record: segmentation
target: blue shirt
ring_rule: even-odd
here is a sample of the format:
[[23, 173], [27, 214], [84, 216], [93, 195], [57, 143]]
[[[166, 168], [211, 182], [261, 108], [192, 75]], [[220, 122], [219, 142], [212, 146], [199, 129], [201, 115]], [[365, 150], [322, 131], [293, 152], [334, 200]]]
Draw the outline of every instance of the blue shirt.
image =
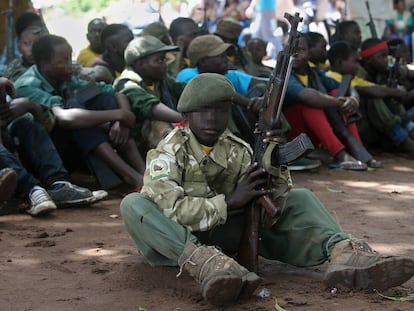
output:
[[[251, 80], [252, 80], [253, 76], [240, 71], [234, 70], [229, 70], [224, 76], [229, 79], [238, 94], [244, 95], [248, 92]], [[193, 78], [199, 74], [198, 68], [185, 68], [178, 73], [176, 80], [180, 82], [189, 82]]]
[[[286, 92], [284, 101], [285, 105], [296, 104], [298, 95], [303, 89], [308, 88], [312, 88], [318, 90], [317, 86], [310, 85], [306, 87], [295, 74], [293, 70], [292, 71], [289, 80]], [[327, 92], [329, 92], [339, 87], [339, 82], [332, 78], [327, 76], [325, 72], [315, 67], [308, 69], [316, 73]]]

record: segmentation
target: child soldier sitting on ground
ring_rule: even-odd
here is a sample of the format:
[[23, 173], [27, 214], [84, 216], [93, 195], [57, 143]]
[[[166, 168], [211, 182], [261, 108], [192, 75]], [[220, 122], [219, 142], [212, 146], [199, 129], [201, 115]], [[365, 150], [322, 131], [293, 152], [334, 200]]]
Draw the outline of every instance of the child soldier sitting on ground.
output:
[[124, 94], [128, 97], [132, 111], [136, 114], [138, 130], [141, 134], [139, 139], [140, 143], [144, 143], [143, 154], [147, 150], [155, 147], [161, 138], [173, 128], [171, 123], [183, 121], [182, 115], [176, 110], [178, 99], [182, 92], [186, 83], [182, 82], [177, 82], [172, 78], [167, 75], [166, 52], [171, 51], [176, 51], [179, 47], [171, 45], [166, 45], [158, 39], [149, 35], [145, 35], [137, 38], [131, 41], [126, 48], [125, 53], [125, 62], [128, 67], [123, 71], [120, 77], [115, 80], [114, 85], [115, 90]]
[[[17, 97], [27, 97], [36, 103], [50, 107], [56, 118], [56, 124], [51, 133], [52, 138], [58, 150], [70, 168], [74, 165], [79, 165], [79, 155], [86, 159], [91, 153], [100, 159], [122, 178], [125, 183], [134, 189], [139, 189], [142, 185], [142, 174], [145, 168], [144, 162], [130, 133], [135, 126], [135, 115], [130, 111], [129, 102], [125, 95], [115, 92], [111, 85], [85, 81], [73, 76], [72, 57], [72, 49], [68, 42], [62, 37], [54, 35], [46, 35], [39, 38], [33, 45], [33, 55], [36, 63], [26, 71], [15, 83]], [[109, 123], [108, 127], [100, 126]], [[81, 93], [86, 88], [87, 92]]]
[[361, 102], [360, 111], [363, 117], [358, 123], [358, 127], [362, 139], [367, 146], [374, 145], [381, 146], [384, 150], [395, 151], [408, 158], [414, 159], [414, 124], [411, 119], [405, 122], [403, 116], [406, 112], [405, 105], [410, 105], [414, 97], [414, 90], [408, 91], [397, 88], [387, 87], [386, 83], [389, 71], [388, 64], [388, 47], [386, 42], [379, 39], [372, 38], [364, 41], [361, 47], [360, 56], [360, 67], [358, 75], [361, 78], [373, 83], [373, 86], [354, 86], [360, 95]]
[[[331, 69], [326, 74], [340, 83], [343, 79], [343, 75], [350, 75], [352, 79], [349, 86], [351, 89], [358, 86], [365, 87], [373, 86], [374, 84], [368, 81], [362, 79], [357, 76], [359, 69], [359, 58], [357, 50], [348, 43], [344, 41], [337, 41], [332, 45], [327, 54]], [[356, 154], [353, 155], [359, 160], [366, 163], [371, 168], [379, 168], [383, 167], [382, 163], [374, 159], [372, 155], [367, 151], [362, 142], [355, 122], [352, 122], [350, 130], [352, 131], [352, 136], [355, 137], [353, 150], [356, 150]]]
[[[220, 74], [204, 73], [191, 80], [185, 88], [178, 104], [178, 110], [186, 116], [187, 124], [175, 128], [156, 148], [148, 152], [143, 192], [130, 194], [122, 200], [120, 208], [126, 228], [140, 252], [152, 266], [180, 266], [180, 272], [187, 271], [201, 286], [201, 292], [204, 299], [213, 305], [226, 305], [250, 296], [261, 283], [261, 278], [224, 254], [237, 253], [243, 231], [244, 209], [260, 196], [268, 194], [282, 210], [279, 218], [268, 219], [270, 226], [260, 227], [259, 255], [272, 260], [276, 260], [302, 267], [318, 265], [330, 261], [324, 276], [324, 284], [329, 287], [342, 285], [355, 289], [367, 288], [381, 290], [402, 284], [411, 278], [414, 273], [414, 259], [392, 256], [383, 256], [373, 251], [365, 241], [356, 239], [344, 232], [313, 193], [306, 189], [291, 189], [292, 184], [288, 168], [271, 166], [271, 189], [263, 188], [270, 176], [252, 161], [252, 150], [249, 144], [232, 134], [227, 128], [230, 119], [232, 101], [235, 91], [230, 81]], [[265, 141], [279, 143], [281, 131], [276, 129], [267, 134]]]
[[[14, 97], [15, 91], [12, 82], [1, 76], [0, 81], [0, 120], [2, 124], [3, 137], [8, 141], [10, 148], [18, 154], [20, 161], [4, 146], [0, 143], [0, 169], [7, 168], [13, 169], [17, 175], [17, 183], [16, 192], [13, 191], [11, 195], [15, 194], [19, 198], [30, 203], [26, 212], [33, 216], [44, 215], [54, 211], [58, 207], [90, 204], [106, 197], [106, 191], [94, 191], [74, 185], [69, 180], [69, 175], [46, 129], [52, 122], [52, 116], [47, 113], [48, 108], [36, 104], [25, 98], [13, 99], [7, 104], [5, 94]], [[2, 214], [16, 211], [15, 207], [10, 209], [6, 205], [0, 212]], [[41, 125], [40, 122], [46, 125]]]

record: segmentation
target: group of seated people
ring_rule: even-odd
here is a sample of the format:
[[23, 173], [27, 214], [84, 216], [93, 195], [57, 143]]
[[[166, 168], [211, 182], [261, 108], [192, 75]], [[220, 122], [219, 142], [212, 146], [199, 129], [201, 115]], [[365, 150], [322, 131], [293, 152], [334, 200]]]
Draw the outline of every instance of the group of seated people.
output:
[[[236, 44], [242, 28], [238, 22], [228, 18], [218, 21], [215, 33], [205, 33], [191, 18], [177, 17], [168, 27], [158, 22], [150, 24], [136, 38], [128, 27], [122, 24], [108, 24], [101, 18], [94, 19], [88, 24], [87, 35], [89, 46], [80, 52], [75, 63], [72, 59], [72, 47], [65, 38], [49, 33], [36, 13], [25, 13], [15, 23], [21, 55], [9, 63], [0, 82], [3, 101], [8, 103], [0, 109], [4, 155], [1, 159], [2, 168], [12, 167], [19, 175], [16, 194], [31, 202], [28, 210], [46, 200], [60, 204], [53, 197], [54, 181], [68, 181], [68, 175], [84, 163], [96, 177], [101, 187], [107, 189], [123, 183], [133, 192], [139, 192], [142, 187], [146, 153], [151, 149], [179, 123], [185, 121], [185, 116], [177, 111], [177, 104], [186, 84], [201, 73], [215, 73], [223, 75], [231, 82], [236, 91], [229, 129], [253, 146], [255, 142], [254, 130], [272, 69], [262, 64], [262, 60], [266, 52], [266, 43], [256, 38], [250, 39], [243, 50]], [[392, 50], [383, 40], [371, 38], [361, 42], [361, 34], [358, 24], [352, 21], [345, 21], [338, 24], [335, 42], [327, 49], [327, 42], [321, 34], [310, 32], [300, 34], [283, 104], [282, 133], [289, 142], [302, 133], [307, 134], [317, 150], [322, 150], [328, 155], [329, 167], [361, 171], [384, 166], [367, 150], [373, 147], [396, 152], [414, 160], [414, 125], [410, 108], [414, 94], [410, 85], [414, 75], [406, 66], [403, 55], [404, 42], [393, 42]], [[404, 84], [404, 88], [389, 84], [389, 52], [398, 49], [398, 85]], [[89, 190], [70, 184], [76, 201], [94, 201], [105, 196], [102, 192], [95, 195]], [[312, 168], [321, 165], [316, 152], [306, 157]], [[22, 190], [20, 184], [32, 178], [20, 176], [20, 172], [31, 175], [37, 180]], [[32, 190], [41, 186], [46, 188], [40, 199], [34, 201]], [[48, 176], [56, 174], [40, 168], [44, 165], [56, 166], [59, 178]], [[39, 136], [46, 146], [37, 143], [40, 138], [21, 138], [23, 132]], [[18, 168], [11, 158], [17, 153], [23, 165]], [[54, 208], [30, 214], [46, 214]], [[79, 191], [89, 191], [78, 199]], [[292, 169], [296, 163], [289, 163]]]
[[[402, 284], [414, 275], [414, 261], [410, 258], [379, 255], [367, 243], [344, 232], [313, 193], [306, 189], [293, 189], [288, 166], [293, 163], [279, 163], [273, 149], [262, 157], [267, 169], [252, 162], [256, 123], [263, 107], [273, 72], [261, 64], [265, 43], [252, 38], [244, 51], [235, 42], [242, 28], [228, 19], [218, 22], [216, 33], [203, 33], [192, 19], [181, 17], [173, 20], [169, 28], [160, 23], [150, 24], [136, 39], [127, 25], [106, 23], [97, 18], [88, 24], [89, 46], [79, 54], [78, 63], [73, 65], [71, 44], [64, 38], [47, 32], [32, 14], [18, 32], [21, 56], [14, 61], [0, 79], [0, 117], [3, 142], [0, 146], [0, 201], [5, 201], [13, 194], [28, 203], [26, 211], [33, 216], [49, 214], [58, 207], [93, 203], [106, 197], [106, 190], [93, 191], [70, 183], [70, 173], [84, 164], [91, 170], [102, 188], [110, 188], [117, 183], [107, 180], [117, 177], [131, 192], [121, 201], [120, 209], [127, 230], [142, 254], [151, 265], [180, 266], [180, 272], [187, 271], [201, 286], [203, 298], [214, 305], [225, 305], [251, 296], [262, 281], [254, 272], [254, 266], [241, 265], [223, 252], [238, 253], [247, 206], [265, 197], [283, 211], [272, 215], [262, 214], [260, 256], [304, 267], [328, 263], [323, 283], [330, 287], [341, 285], [357, 289], [385, 289]], [[338, 25], [337, 40], [327, 52], [325, 39], [317, 33], [301, 33], [292, 42], [295, 47], [293, 61], [277, 126], [264, 133], [264, 141], [275, 146], [294, 139], [302, 133], [307, 134], [316, 149], [324, 149], [330, 158], [329, 167], [359, 171], [384, 167], [368, 150], [372, 146], [394, 151], [414, 160], [414, 124], [410, 105], [414, 94], [410, 88], [411, 72], [404, 65], [400, 54], [395, 56], [399, 79], [405, 79], [407, 90], [387, 83], [389, 51], [388, 42], [372, 38], [362, 42], [358, 24], [347, 20]]]

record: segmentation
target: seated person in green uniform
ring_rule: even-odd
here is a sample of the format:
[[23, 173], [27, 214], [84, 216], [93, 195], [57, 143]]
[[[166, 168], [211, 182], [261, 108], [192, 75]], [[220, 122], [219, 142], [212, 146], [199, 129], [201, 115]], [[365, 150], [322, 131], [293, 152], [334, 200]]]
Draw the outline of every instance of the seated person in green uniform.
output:
[[229, 59], [229, 67], [232, 69], [239, 70], [247, 72], [246, 67], [250, 61], [250, 60], [247, 54], [238, 44], [238, 40], [240, 35], [243, 28], [238, 20], [231, 17], [226, 17], [218, 20], [216, 28], [214, 34], [218, 36], [226, 43], [232, 44], [233, 48], [232, 53], [228, 55]]
[[[360, 95], [360, 111], [363, 117], [359, 120], [358, 125], [359, 131], [364, 142], [367, 146], [372, 145], [382, 146], [388, 150], [401, 152], [404, 156], [414, 159], [414, 124], [411, 122], [402, 122], [402, 116], [406, 110], [404, 105], [410, 103], [413, 99], [414, 91], [407, 92], [397, 88], [391, 88], [383, 86], [375, 88], [375, 93], [372, 86], [354, 86]], [[378, 39], [372, 38], [364, 41], [360, 50], [361, 64], [358, 76], [373, 83], [385, 86], [388, 75], [388, 47], [385, 41]], [[380, 96], [385, 93], [387, 96]]]
[[[129, 102], [125, 95], [115, 92], [112, 86], [101, 82], [88, 82], [73, 75], [72, 56], [72, 48], [65, 38], [53, 35], [46, 35], [39, 38], [33, 45], [33, 54], [35, 62], [15, 83], [16, 97], [29, 97], [34, 103], [50, 107], [56, 118], [56, 124], [51, 132], [51, 136], [65, 162], [65, 167], [71, 169], [73, 165], [79, 165], [79, 156], [89, 159], [90, 155], [94, 155], [108, 165], [116, 173], [120, 176], [125, 183], [134, 189], [139, 189], [142, 185], [142, 174], [145, 168], [145, 164], [130, 133], [135, 126], [135, 115], [130, 111]], [[84, 96], [80, 96], [85, 87], [87, 91]], [[105, 129], [102, 125], [108, 125]]]
[[161, 138], [172, 129], [171, 123], [183, 121], [182, 115], [176, 110], [178, 99], [182, 92], [186, 83], [182, 82], [177, 82], [172, 78], [167, 75], [166, 53], [169, 51], [176, 51], [179, 47], [172, 45], [166, 45], [158, 39], [152, 36], [141, 36], [131, 41], [126, 48], [124, 56], [127, 67], [115, 81], [114, 86], [115, 90], [125, 94], [128, 98], [132, 109], [136, 117], [138, 130], [141, 135], [139, 142], [144, 143], [143, 152], [156, 146]]
[[[244, 224], [244, 209], [260, 196], [268, 194], [282, 210], [279, 218], [262, 217], [265, 225], [260, 231], [259, 255], [272, 260], [277, 260], [297, 266], [306, 267], [329, 262], [324, 278], [325, 285], [330, 287], [342, 285], [355, 289], [374, 289], [381, 290], [402, 284], [411, 278], [414, 273], [414, 259], [392, 256], [383, 256], [373, 251], [365, 241], [356, 239], [343, 231], [316, 196], [308, 189], [292, 189], [292, 182], [287, 168], [270, 166], [271, 176], [252, 162], [252, 150], [248, 144], [227, 130], [235, 90], [230, 82], [222, 75], [204, 72], [189, 82], [179, 100], [178, 109], [186, 116], [187, 124], [175, 128], [156, 148], [148, 152], [143, 192], [130, 194], [122, 200], [120, 208], [126, 228], [140, 252], [151, 266], [180, 266], [180, 272], [184, 270], [200, 283], [202, 296], [208, 302], [215, 305], [226, 305], [250, 296], [261, 283], [261, 278], [224, 254], [238, 252]], [[275, 129], [264, 139], [268, 142], [280, 143], [280, 130]], [[264, 188], [269, 176], [272, 180], [270, 189]]]

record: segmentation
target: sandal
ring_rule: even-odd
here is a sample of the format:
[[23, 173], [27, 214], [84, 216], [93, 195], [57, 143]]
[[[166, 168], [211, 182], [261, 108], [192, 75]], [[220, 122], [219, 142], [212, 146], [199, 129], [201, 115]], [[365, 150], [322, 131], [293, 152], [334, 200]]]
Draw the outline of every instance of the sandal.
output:
[[336, 162], [329, 164], [329, 168], [338, 168], [346, 170], [357, 171], [366, 171], [368, 168], [367, 164], [364, 163], [359, 161], [345, 161], [341, 162]]
[[384, 168], [384, 166], [382, 162], [380, 161], [374, 160], [376, 159], [372, 159], [367, 162], [366, 163], [369, 168], [375, 168], [373, 169], [380, 168]]

